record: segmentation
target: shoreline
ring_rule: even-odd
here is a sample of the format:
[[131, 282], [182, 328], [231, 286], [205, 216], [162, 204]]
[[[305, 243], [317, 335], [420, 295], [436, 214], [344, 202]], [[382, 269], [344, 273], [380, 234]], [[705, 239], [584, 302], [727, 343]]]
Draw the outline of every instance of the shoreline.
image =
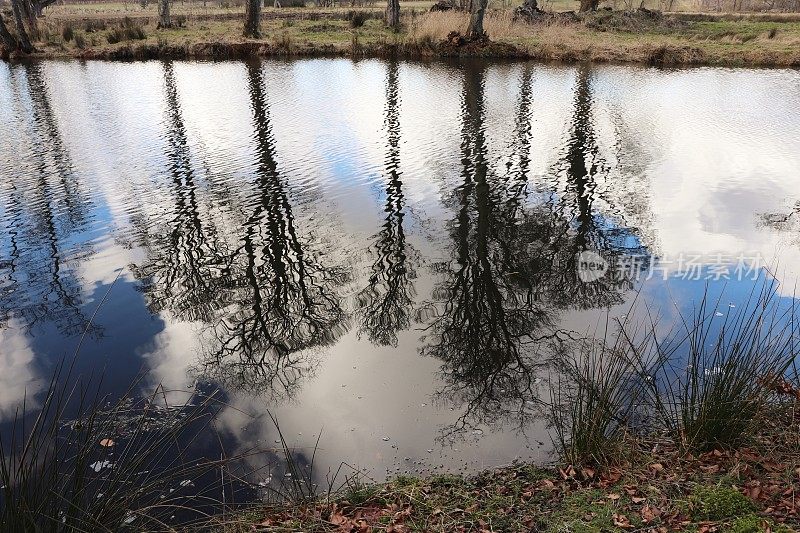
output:
[[[49, 59], [112, 60], [119, 61], [161, 59], [242, 59], [262, 57], [327, 57], [421, 59], [477, 58], [503, 60], [528, 60], [567, 64], [580, 62], [645, 65], [671, 67], [691, 66], [800, 68], [800, 17], [784, 16], [713, 17], [690, 14], [680, 16], [632, 12], [609, 11], [575, 20], [552, 13], [544, 22], [516, 22], [509, 10], [492, 13], [487, 20], [487, 40], [466, 43], [455, 30], [463, 27], [466, 12], [407, 14], [402, 31], [394, 33], [384, 27], [379, 13], [362, 11], [366, 19], [356, 26], [347, 18], [357, 11], [333, 13], [308, 10], [304, 12], [268, 13], [262, 21], [264, 38], [256, 40], [239, 38], [241, 20], [226, 16], [203, 16], [183, 21], [179, 27], [167, 30], [156, 30], [145, 15], [131, 17], [81, 18], [59, 13], [47, 18], [42, 40], [36, 43], [37, 51], [30, 55], [0, 54], [7, 61]], [[138, 36], [112, 41], [111, 32], [132, 27], [142, 30]]]
[[645, 438], [630, 437], [621, 443], [611, 463], [580, 466], [564, 463], [548, 466], [520, 463], [494, 468], [472, 475], [444, 474], [423, 477], [402, 475], [381, 483], [366, 482], [354, 475], [340, 490], [315, 498], [305, 496], [283, 503], [253, 505], [202, 522], [212, 530], [234, 533], [249, 531], [390, 531], [399, 532], [422, 531], [528, 531], [557, 532], [648, 531], [655, 532], [680, 531], [748, 533], [766, 532], [787, 533], [800, 530], [800, 502], [795, 503], [795, 495], [800, 489], [800, 469], [797, 452], [799, 414], [793, 402], [787, 402], [773, 408], [746, 444], [730, 449], [719, 448], [693, 453], [679, 447], [667, 435], [651, 435]]
[[220, 41], [199, 41], [194, 43], [162, 45], [150, 43], [137, 43], [114, 47], [101, 47], [72, 52], [36, 52], [30, 55], [0, 55], [0, 60], [12, 63], [28, 61], [61, 59], [120, 61], [165, 60], [239, 60], [261, 58], [325, 58], [431, 60], [461, 59], [520, 60], [569, 65], [579, 63], [616, 64], [663, 67], [799, 68], [800, 68], [800, 49], [794, 54], [787, 56], [750, 57], [741, 54], [721, 55], [708, 55], [699, 47], [666, 44], [640, 47], [622, 52], [590, 48], [575, 49], [567, 48], [545, 48], [523, 49], [505, 42], [492, 42], [483, 49], [458, 50], [444, 46], [431, 48], [408, 44], [374, 44], [360, 45], [357, 49], [332, 43], [324, 44], [302, 44], [288, 48], [269, 41], [232, 42]]

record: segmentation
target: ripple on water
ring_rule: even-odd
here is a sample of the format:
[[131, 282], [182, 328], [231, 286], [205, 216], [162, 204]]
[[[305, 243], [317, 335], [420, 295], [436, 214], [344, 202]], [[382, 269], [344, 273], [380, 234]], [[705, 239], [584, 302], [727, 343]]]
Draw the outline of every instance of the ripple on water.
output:
[[[268, 419], [242, 423], [241, 414], [270, 408], [300, 448], [314, 447], [313, 432], [325, 428], [317, 458], [321, 471], [344, 460], [375, 471], [454, 469], [505, 463], [544, 441], [544, 426], [536, 417], [535, 372], [541, 353], [530, 343], [550, 322], [581, 332], [609, 308], [629, 303], [637, 287], [650, 303], [675, 295], [688, 304], [702, 288], [679, 279], [642, 281], [638, 286], [581, 285], [574, 267], [578, 252], [596, 249], [612, 259], [669, 257], [701, 252], [780, 254], [782, 266], [799, 265], [797, 171], [800, 166], [800, 74], [794, 71], [699, 69], [669, 71], [628, 67], [547, 66], [525, 63], [396, 63], [377, 61], [311, 60], [307, 61], [101, 63], [47, 62], [0, 67], [0, 333], [13, 324], [15, 357], [3, 359], [0, 375], [33, 377], [77, 341], [118, 268], [126, 268], [85, 348], [93, 362], [103, 361], [117, 385], [145, 366], [169, 389], [200, 381], [223, 390], [230, 406], [219, 421], [239, 449], [278, 440]], [[0, 416], [20, 400], [0, 395]], [[730, 305], [751, 286], [736, 285]]]

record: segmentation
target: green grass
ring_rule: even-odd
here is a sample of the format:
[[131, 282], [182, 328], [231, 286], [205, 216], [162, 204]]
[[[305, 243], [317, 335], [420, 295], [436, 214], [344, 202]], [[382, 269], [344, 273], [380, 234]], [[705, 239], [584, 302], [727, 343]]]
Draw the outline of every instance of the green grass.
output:
[[569, 495], [564, 498], [555, 514], [548, 529], [552, 533], [567, 531], [586, 533], [599, 533], [603, 531], [610, 531], [616, 529], [614, 525], [615, 504], [606, 499], [606, 493], [596, 489], [581, 491]]
[[737, 518], [752, 514], [756, 510], [752, 501], [734, 488], [723, 486], [698, 487], [691, 496], [690, 505], [693, 518], [698, 521], [719, 521], [732, 518]]
[[768, 532], [775, 533], [792, 533], [794, 530], [782, 525], [777, 525], [771, 520], [765, 519], [754, 514], [748, 514], [737, 518], [722, 528], [723, 533], [764, 533]]

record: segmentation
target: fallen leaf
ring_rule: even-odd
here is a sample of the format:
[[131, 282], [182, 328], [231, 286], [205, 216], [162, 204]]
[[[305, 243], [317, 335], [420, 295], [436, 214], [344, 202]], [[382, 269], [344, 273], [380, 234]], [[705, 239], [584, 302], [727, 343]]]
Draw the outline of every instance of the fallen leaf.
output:
[[749, 497], [754, 500], [757, 500], [761, 493], [761, 487], [759, 486], [754, 486], [745, 489], [748, 497]]
[[331, 515], [328, 521], [334, 525], [343, 525], [351, 521], [346, 517], [340, 513], [336, 512], [337, 513]]
[[660, 516], [661, 512], [660, 510], [656, 508], [649, 505], [645, 505], [640, 512], [643, 522], [647, 523], [652, 521], [659, 516]]
[[622, 472], [618, 470], [610, 470], [607, 474], [603, 476], [603, 481], [606, 483], [615, 483], [620, 480], [622, 476]]
[[628, 519], [625, 515], [621, 514], [613, 514], [613, 522], [615, 526], [625, 529], [630, 529], [633, 527]]

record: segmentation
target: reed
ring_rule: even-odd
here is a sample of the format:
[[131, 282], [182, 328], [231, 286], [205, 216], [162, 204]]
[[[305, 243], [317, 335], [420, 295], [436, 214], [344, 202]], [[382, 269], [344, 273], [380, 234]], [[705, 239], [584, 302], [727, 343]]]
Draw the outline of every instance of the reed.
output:
[[[800, 345], [797, 337], [798, 325], [795, 298], [780, 298], [776, 282], [764, 281], [752, 290], [744, 304], [739, 307], [730, 307], [722, 301], [724, 293], [713, 299], [706, 293], [697, 307], [690, 316], [679, 313], [678, 326], [667, 335], [659, 334], [657, 324], [650, 324], [648, 336], [641, 342], [630, 341], [630, 360], [637, 365], [637, 372], [647, 380], [650, 403], [664, 426], [681, 446], [689, 450], [706, 451], [715, 448], [734, 448], [750, 437], [755, 424], [767, 403], [770, 391], [764, 384], [776, 376], [784, 376], [795, 363]], [[650, 360], [649, 367], [641, 364]]]
[[562, 461], [574, 465], [606, 465], [614, 462], [620, 457], [623, 441], [628, 433], [629, 424], [642, 394], [628, 357], [625, 335], [615, 334], [609, 343], [611, 321], [606, 320], [604, 333], [601, 340], [585, 339], [569, 344], [570, 353], [561, 353], [555, 376], [550, 378], [550, 412], [551, 426], [555, 433], [554, 443]]
[[[625, 318], [612, 329], [607, 322], [603, 334], [583, 340], [560, 355], [555, 377], [551, 379], [550, 415], [556, 449], [564, 462], [571, 464], [606, 464], [618, 460], [621, 450], [637, 448], [622, 445], [623, 439], [666, 434], [685, 451], [702, 453], [714, 449], [733, 449], [747, 442], [757, 432], [755, 426], [770, 406], [771, 396], [777, 385], [797, 376], [796, 366], [800, 331], [794, 298], [780, 298], [775, 282], [763, 281], [754, 288], [740, 307], [723, 303], [724, 291], [714, 299], [706, 291], [697, 306], [688, 313], [678, 311], [676, 324], [666, 324], [646, 310], [646, 320], [637, 323]], [[626, 316], [636, 315], [635, 303]]]
[[186, 495], [179, 487], [218, 469], [224, 460], [185, 461], [186, 452], [200, 435], [208, 431], [215, 404], [213, 396], [205, 397], [195, 394], [191, 402], [183, 405], [171, 405], [167, 402], [168, 392], [159, 386], [148, 396], [140, 399], [134, 394], [138, 381], [124, 394], [112, 402], [100, 392], [102, 380], [75, 376], [73, 363], [61, 363], [53, 375], [39, 409], [30, 412], [24, 403], [13, 418], [9, 439], [0, 440], [0, 519], [4, 532], [165, 530], [167, 518], [192, 506], [199, 510], [217, 503], [207, 492]]

